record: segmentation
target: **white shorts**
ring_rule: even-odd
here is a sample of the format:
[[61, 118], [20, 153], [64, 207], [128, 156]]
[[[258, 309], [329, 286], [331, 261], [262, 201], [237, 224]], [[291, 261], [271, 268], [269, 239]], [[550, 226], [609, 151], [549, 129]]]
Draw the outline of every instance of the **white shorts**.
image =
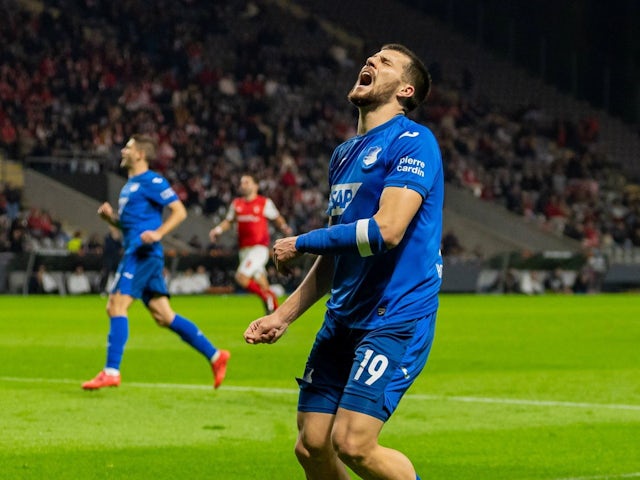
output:
[[255, 277], [266, 273], [265, 267], [269, 259], [269, 248], [262, 245], [256, 245], [258, 246], [246, 247], [239, 250], [239, 264], [237, 272], [242, 274], [250, 278], [255, 278]]

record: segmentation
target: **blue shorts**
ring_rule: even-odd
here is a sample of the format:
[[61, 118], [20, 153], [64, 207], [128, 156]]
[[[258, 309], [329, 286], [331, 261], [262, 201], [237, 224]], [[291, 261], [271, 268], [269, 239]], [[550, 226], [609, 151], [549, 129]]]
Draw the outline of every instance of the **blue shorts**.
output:
[[169, 296], [168, 290], [163, 276], [164, 262], [164, 258], [155, 256], [140, 257], [136, 255], [125, 255], [119, 263], [113, 284], [110, 290], [111, 293], [118, 293], [130, 296], [137, 299], [142, 299], [146, 306], [154, 296]]
[[300, 388], [298, 411], [335, 414], [338, 407], [366, 414], [386, 422], [397, 407], [401, 398], [425, 366], [434, 339], [436, 312], [422, 318], [391, 324], [372, 330], [351, 329], [335, 321], [327, 314], [324, 322], [317, 335], [306, 365], [304, 377], [297, 379]]

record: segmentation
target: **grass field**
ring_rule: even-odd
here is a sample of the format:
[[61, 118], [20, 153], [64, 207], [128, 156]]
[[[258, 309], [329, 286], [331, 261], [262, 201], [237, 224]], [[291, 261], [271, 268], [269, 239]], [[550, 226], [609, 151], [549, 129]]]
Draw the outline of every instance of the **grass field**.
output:
[[[79, 384], [95, 375], [104, 363], [107, 321], [101, 297], [0, 297], [0, 479], [225, 479], [304, 479], [293, 454], [297, 389], [294, 377], [300, 374], [323, 312], [321, 305], [306, 313], [276, 345], [246, 346], [241, 335], [249, 321], [262, 310], [259, 301], [251, 297], [174, 297], [173, 308], [196, 322], [216, 344], [232, 351], [227, 380], [217, 392], [211, 388], [211, 374], [206, 362], [170, 332], [157, 328], [138, 302], [130, 312], [130, 336], [123, 364], [123, 385], [119, 388], [93, 392], [82, 391]], [[382, 442], [406, 452], [424, 480], [586, 480], [640, 478], [640, 295], [519, 297], [442, 295], [435, 344], [428, 365], [383, 431]]]

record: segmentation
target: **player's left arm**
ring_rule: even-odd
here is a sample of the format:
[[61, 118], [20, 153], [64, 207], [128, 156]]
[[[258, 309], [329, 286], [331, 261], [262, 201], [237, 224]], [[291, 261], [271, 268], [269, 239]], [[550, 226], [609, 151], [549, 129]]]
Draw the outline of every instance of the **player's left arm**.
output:
[[293, 232], [291, 228], [287, 223], [285, 218], [281, 214], [275, 204], [271, 198], [267, 198], [264, 207], [263, 214], [267, 219], [272, 221], [278, 229], [281, 232], [286, 235], [291, 235]]
[[406, 231], [422, 204], [423, 198], [421, 194], [414, 190], [406, 187], [385, 187], [382, 192], [379, 204], [379, 208], [372, 218], [377, 224], [380, 231], [380, 235], [387, 249], [392, 249], [399, 245], [403, 238]]
[[172, 231], [187, 218], [187, 212], [183, 203], [179, 200], [175, 200], [167, 205], [170, 211], [170, 213], [159, 227], [155, 230], [147, 230], [140, 235], [144, 243], [151, 243], [159, 241], [166, 235]]
[[379, 201], [379, 210], [370, 218], [362, 219], [352, 223], [335, 225], [322, 229], [318, 229], [296, 237], [289, 237], [277, 240], [274, 245], [274, 261], [277, 267], [284, 265], [304, 253], [325, 254], [333, 254], [356, 253], [363, 257], [384, 253], [400, 244], [409, 225], [422, 205], [423, 199], [422, 195], [415, 190], [405, 187], [398, 187], [393, 186], [384, 188]]
[[291, 235], [293, 232], [292, 228], [288, 225], [285, 219], [282, 215], [279, 215], [274, 221], [275, 224], [279, 231], [281, 232], [285, 235]]

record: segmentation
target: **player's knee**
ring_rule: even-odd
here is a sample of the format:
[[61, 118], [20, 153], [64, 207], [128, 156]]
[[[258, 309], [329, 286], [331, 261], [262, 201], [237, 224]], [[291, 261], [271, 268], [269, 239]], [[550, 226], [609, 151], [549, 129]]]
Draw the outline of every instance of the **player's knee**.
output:
[[243, 274], [236, 272], [235, 277], [235, 279], [236, 283], [242, 287], [246, 287], [247, 286], [249, 282], [249, 278]]
[[171, 315], [166, 312], [160, 310], [149, 308], [149, 312], [154, 320], [159, 327], [168, 327], [171, 323], [175, 315]]
[[310, 459], [311, 455], [309, 451], [303, 444], [299, 438], [295, 445], [294, 452], [300, 464], [305, 464]]
[[369, 448], [366, 448], [366, 444], [358, 440], [353, 435], [333, 435], [333, 447], [341, 461], [351, 467], [363, 464], [367, 455]]
[[295, 454], [301, 464], [314, 460], [323, 458], [334, 455], [334, 454], [331, 444], [325, 440], [327, 439], [310, 436], [302, 435], [298, 437], [295, 447]]
[[122, 316], [126, 315], [126, 309], [114, 302], [108, 302], [106, 306], [106, 311], [107, 315], [111, 318], [118, 316]]
[[160, 327], [169, 327], [173, 319], [166, 315], [159, 312], [153, 312], [152, 316], [156, 322], [156, 324]]

